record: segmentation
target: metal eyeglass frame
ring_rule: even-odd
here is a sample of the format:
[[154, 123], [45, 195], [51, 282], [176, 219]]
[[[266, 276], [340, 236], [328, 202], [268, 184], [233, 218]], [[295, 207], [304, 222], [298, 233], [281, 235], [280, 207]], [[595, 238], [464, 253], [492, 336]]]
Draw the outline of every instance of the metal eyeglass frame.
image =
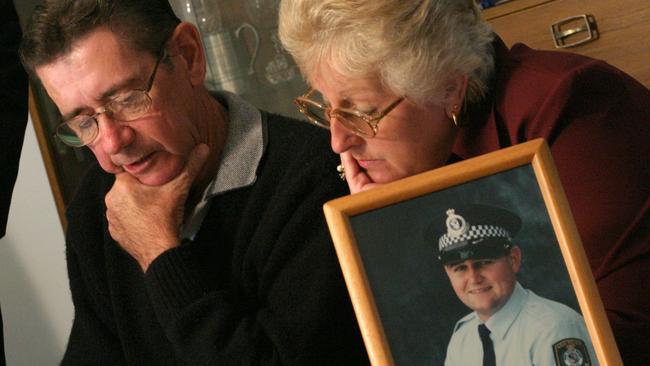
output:
[[[86, 117], [80, 124], [89, 121], [95, 124], [95, 132], [90, 140], [86, 142], [79, 140], [80, 144], [71, 143], [67, 138], [60, 136], [59, 131], [60, 127], [67, 125], [75, 119], [81, 116], [77, 115], [62, 122], [58, 125], [53, 135], [59, 138], [64, 144], [74, 147], [83, 147], [93, 142], [97, 138], [99, 131], [97, 116], [106, 113], [110, 115], [112, 111], [110, 105], [115, 102], [115, 100], [111, 100], [95, 110], [95, 114]], [[146, 114], [152, 106], [152, 98], [150, 94], [160, 63], [165, 58], [167, 54], [163, 45], [158, 56], [152, 72], [148, 80], [146, 90], [135, 89], [130, 92], [142, 92], [148, 100], [148, 106], [141, 114], [127, 120], [119, 120], [124, 122], [128, 122], [136, 120]]]
[[[303, 95], [294, 99], [294, 102], [297, 106], [300, 112], [306, 116], [311, 122], [320, 127], [330, 129], [330, 121], [333, 115], [349, 123], [341, 123], [347, 128], [356, 134], [363, 137], [375, 137], [377, 133], [380, 120], [393, 110], [398, 105], [404, 100], [404, 96], [399, 98], [383, 110], [374, 115], [370, 115], [366, 113], [353, 109], [343, 108], [335, 108], [327, 107], [322, 104], [308, 98], [317, 90], [312, 88]], [[348, 120], [341, 116], [340, 110], [362, 119], [373, 130], [371, 135], [362, 130], [354, 128]], [[309, 112], [304, 104], [310, 104], [322, 110], [329, 120], [325, 121], [321, 121], [321, 119]]]

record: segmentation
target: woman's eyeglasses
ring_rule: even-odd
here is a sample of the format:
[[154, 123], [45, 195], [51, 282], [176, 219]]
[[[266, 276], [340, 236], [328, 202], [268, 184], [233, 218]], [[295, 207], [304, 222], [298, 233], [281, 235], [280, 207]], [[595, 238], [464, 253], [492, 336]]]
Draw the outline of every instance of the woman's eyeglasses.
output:
[[305, 95], [293, 99], [299, 110], [307, 117], [309, 121], [318, 126], [326, 129], [330, 129], [331, 119], [336, 118], [345, 127], [357, 135], [364, 137], [374, 137], [377, 133], [379, 121], [383, 118], [401, 102], [404, 98], [399, 98], [382, 111], [376, 113], [368, 114], [357, 110], [344, 108], [334, 108], [309, 98], [318, 92], [311, 88]]

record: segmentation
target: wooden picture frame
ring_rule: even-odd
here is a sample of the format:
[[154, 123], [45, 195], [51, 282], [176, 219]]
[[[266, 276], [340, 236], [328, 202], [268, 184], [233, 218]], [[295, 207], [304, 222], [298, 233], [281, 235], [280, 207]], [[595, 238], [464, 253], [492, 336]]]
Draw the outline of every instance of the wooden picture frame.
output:
[[67, 222], [65, 212], [84, 173], [95, 160], [88, 148], [73, 148], [64, 144], [54, 136], [55, 129], [60, 120], [60, 113], [40, 83], [32, 81], [29, 87], [29, 111], [53, 196], [63, 231], [66, 232]]
[[622, 365], [621, 359], [592, 274], [548, 147], [544, 139], [537, 139], [387, 184], [368, 191], [335, 199], [324, 204], [324, 211], [367, 350], [373, 365], [396, 365], [443, 364], [447, 344], [457, 320], [471, 312], [456, 296], [436, 255], [438, 241], [425, 236], [433, 210], [446, 209], [456, 203], [475, 203], [514, 208], [518, 211], [523, 223], [518, 235], [523, 255], [521, 270], [516, 279], [538, 295], [566, 304], [583, 315], [596, 355], [590, 355], [602, 365]]

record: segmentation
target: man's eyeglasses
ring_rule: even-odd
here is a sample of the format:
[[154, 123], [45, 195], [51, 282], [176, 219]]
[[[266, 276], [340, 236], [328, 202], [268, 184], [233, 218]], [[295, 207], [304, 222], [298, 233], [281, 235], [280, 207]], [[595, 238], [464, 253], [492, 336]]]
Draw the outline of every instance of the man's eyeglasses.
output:
[[57, 127], [55, 134], [61, 141], [70, 146], [79, 147], [87, 145], [93, 142], [97, 136], [99, 131], [97, 117], [101, 114], [105, 113], [115, 120], [126, 122], [133, 121], [143, 116], [150, 110], [152, 103], [152, 99], [150, 94], [159, 64], [165, 58], [166, 53], [163, 47], [157, 59], [145, 90], [132, 90], [113, 99], [103, 106], [98, 108], [93, 115], [78, 115], [60, 123]]
[[311, 88], [307, 93], [300, 97], [294, 99], [294, 102], [297, 106], [300, 112], [304, 114], [310, 122], [318, 126], [326, 129], [330, 129], [330, 122], [332, 118], [337, 118], [340, 123], [354, 133], [363, 137], [374, 137], [377, 133], [379, 121], [383, 118], [399, 104], [404, 98], [399, 98], [382, 111], [376, 113], [368, 114], [357, 110], [344, 108], [332, 108], [321, 102], [318, 102], [309, 98], [317, 92]]

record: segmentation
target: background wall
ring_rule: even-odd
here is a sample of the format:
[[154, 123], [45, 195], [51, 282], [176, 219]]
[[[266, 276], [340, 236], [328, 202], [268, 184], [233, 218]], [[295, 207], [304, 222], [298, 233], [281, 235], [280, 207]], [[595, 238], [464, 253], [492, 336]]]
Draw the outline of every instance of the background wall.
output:
[[59, 364], [63, 354], [72, 323], [73, 311], [68, 284], [64, 252], [64, 236], [34, 132], [31, 118], [26, 131], [19, 171], [10, 210], [6, 236], [0, 240], [0, 296], [4, 325], [5, 351], [8, 366], [55, 365]]

